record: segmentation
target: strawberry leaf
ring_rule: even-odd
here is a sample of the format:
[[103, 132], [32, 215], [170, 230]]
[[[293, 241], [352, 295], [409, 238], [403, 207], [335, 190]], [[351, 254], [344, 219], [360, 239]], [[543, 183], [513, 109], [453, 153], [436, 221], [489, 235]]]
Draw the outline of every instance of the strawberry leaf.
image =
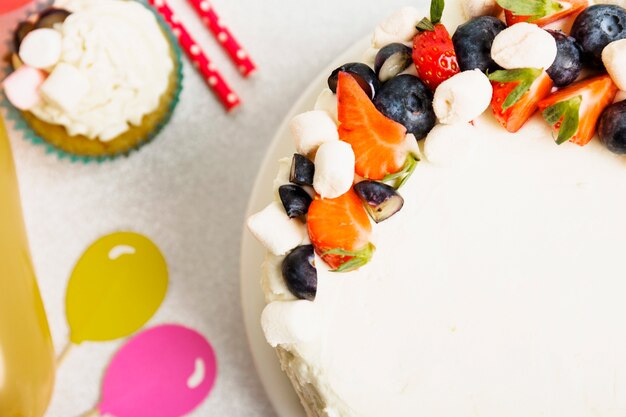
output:
[[398, 172], [393, 174], [389, 174], [384, 177], [382, 181], [384, 182], [395, 181], [393, 188], [398, 189], [405, 184], [414, 171], [417, 166], [419, 159], [412, 155], [409, 155], [402, 169]]
[[542, 69], [532, 68], [519, 68], [521, 69], [505, 70], [499, 70], [489, 75], [489, 80], [504, 83], [518, 82], [517, 86], [508, 94], [502, 106], [503, 112], [517, 103], [522, 96], [527, 92], [528, 92], [534, 82], [542, 73]]
[[431, 31], [431, 32], [435, 31], [435, 29], [433, 23], [427, 18], [423, 18], [416, 26], [417, 29], [422, 32], [427, 31]]
[[369, 244], [362, 249], [357, 251], [349, 251], [339, 248], [334, 249], [324, 252], [321, 256], [330, 255], [337, 255], [351, 257], [350, 259], [331, 272], [347, 272], [355, 270], [368, 263], [371, 259], [376, 248], [372, 243], [367, 243]]
[[497, 2], [502, 8], [507, 10], [518, 16], [530, 16], [532, 21], [555, 13], [561, 10], [563, 7], [558, 1], [550, 0], [497, 0]]
[[558, 136], [555, 142], [559, 145], [571, 139], [577, 132], [579, 125], [579, 120], [580, 106], [582, 102], [582, 96], [579, 95], [570, 99], [559, 102], [546, 108], [542, 114], [547, 123], [553, 126], [560, 122], [561, 122], [558, 132]]
[[433, 25], [438, 23], [442, 20], [441, 19], [445, 5], [444, 0], [431, 0], [430, 13], [430, 21], [431, 21]]

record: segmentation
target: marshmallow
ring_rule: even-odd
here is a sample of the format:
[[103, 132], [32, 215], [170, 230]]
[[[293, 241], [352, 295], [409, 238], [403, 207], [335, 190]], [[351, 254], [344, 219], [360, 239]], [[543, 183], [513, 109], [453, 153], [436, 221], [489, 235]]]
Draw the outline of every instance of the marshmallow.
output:
[[7, 77], [2, 84], [7, 98], [11, 104], [20, 110], [26, 111], [31, 109], [39, 103], [41, 99], [39, 91], [40, 86], [44, 83], [46, 77], [44, 71], [27, 66], [21, 66]]
[[459, 73], [440, 84], [435, 91], [433, 102], [433, 107], [436, 115], [440, 122], [445, 124], [464, 123], [468, 123], [482, 114], [489, 106], [492, 97], [493, 89], [489, 79], [479, 69]]
[[616, 85], [617, 85], [620, 90], [626, 90], [626, 39], [622, 39], [610, 43], [602, 50], [602, 59], [607, 71]]
[[315, 152], [321, 144], [331, 141], [337, 141], [339, 138], [336, 124], [332, 117], [326, 111], [318, 110], [314, 110], [297, 115], [290, 121], [290, 129], [295, 141], [295, 145], [298, 152], [303, 155], [308, 155]]
[[337, 124], [338, 122], [338, 105], [337, 96], [328, 88], [326, 88], [321, 91], [315, 103], [314, 108], [316, 110], [322, 110], [328, 112]]
[[622, 90], [618, 91], [615, 97], [614, 102], [615, 103], [626, 100], [626, 91], [620, 91]]
[[492, 59], [499, 65], [505, 69], [526, 68], [536, 68], [547, 69], [551, 66], [555, 59], [557, 54], [557, 47], [555, 39], [548, 32], [533, 24], [522, 22], [511, 26], [498, 34], [495, 38], [492, 45], [491, 52]]
[[502, 10], [495, 0], [463, 0], [462, 4], [465, 16], [469, 19], [482, 16], [498, 16]]
[[273, 301], [284, 301], [295, 300], [297, 299], [288, 289], [284, 278], [282, 274], [282, 264], [284, 257], [280, 256], [276, 256], [268, 252], [262, 265], [262, 275], [261, 284], [267, 304]]
[[19, 50], [19, 56], [26, 65], [36, 68], [43, 69], [51, 67], [58, 63], [60, 59], [62, 51], [62, 38], [61, 33], [53, 29], [43, 28], [34, 30], [26, 35], [21, 44]]
[[424, 155], [428, 162], [438, 165], [444, 165], [448, 163], [456, 163], [467, 153], [469, 145], [468, 137], [473, 137], [470, 131], [475, 128], [470, 124], [462, 124], [448, 125], [442, 124], [436, 125], [427, 136], [424, 143]]
[[[90, 83], [87, 77], [80, 71], [75, 66], [64, 63], [59, 63], [54, 69], [41, 88], [41, 93], [45, 100], [67, 113], [72, 113], [76, 108], [80, 102], [90, 90]], [[126, 125], [125, 130], [128, 130]]]
[[299, 219], [290, 219], [281, 204], [277, 202], [273, 202], [261, 211], [249, 217], [247, 225], [252, 234], [272, 253], [279, 256], [283, 255], [300, 244], [305, 239], [306, 231], [304, 224]]
[[319, 313], [314, 302], [303, 300], [296, 301], [278, 301], [272, 302], [265, 307], [261, 316], [261, 324], [266, 338], [269, 344], [273, 347], [282, 345], [313, 341], [319, 335], [320, 329]]
[[418, 9], [411, 7], [403, 7], [382, 21], [375, 29], [372, 40], [372, 46], [375, 48], [380, 48], [391, 43], [398, 42], [410, 42], [417, 33], [416, 25], [425, 16]]
[[313, 185], [316, 192], [323, 198], [335, 198], [340, 196], [350, 190], [354, 180], [355, 156], [351, 146], [347, 143], [342, 141], [335, 141], [326, 143], [320, 146], [315, 157], [315, 171]]

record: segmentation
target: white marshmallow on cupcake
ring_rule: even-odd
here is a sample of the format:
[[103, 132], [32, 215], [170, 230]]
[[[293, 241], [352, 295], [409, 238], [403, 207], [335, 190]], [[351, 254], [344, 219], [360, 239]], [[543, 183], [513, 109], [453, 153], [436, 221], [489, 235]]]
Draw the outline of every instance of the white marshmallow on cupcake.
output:
[[255, 237], [273, 254], [279, 256], [284, 255], [292, 249], [299, 245], [306, 239], [307, 235], [305, 226], [300, 220], [289, 218], [282, 205], [275, 201], [259, 212], [249, 217], [247, 223], [248, 228]]
[[354, 180], [355, 160], [355, 156], [350, 144], [342, 141], [334, 141], [322, 144], [318, 150], [315, 159], [315, 170], [313, 186], [317, 194], [324, 198], [336, 198], [349, 191], [352, 186]]
[[602, 60], [607, 71], [618, 88], [623, 91], [626, 91], [626, 38], [609, 43], [602, 51]]
[[482, 114], [489, 106], [491, 101], [493, 90], [492, 86], [487, 76], [477, 69], [462, 72], [457, 74], [440, 84], [434, 93], [433, 108], [439, 121], [444, 124], [467, 123], [473, 120]]
[[41, 87], [40, 91], [43, 97], [49, 102], [57, 106], [65, 112], [70, 113], [75, 110], [85, 95], [89, 92], [90, 86], [89, 79], [79, 70], [75, 66], [64, 63], [60, 63], [54, 69]]
[[20, 45], [19, 52], [19, 57], [23, 63], [34, 68], [43, 69], [49, 68], [57, 64], [61, 58], [62, 50], [62, 37], [59, 31], [47, 28], [40, 28], [32, 31], [25, 36]]
[[557, 47], [555, 39], [546, 31], [536, 25], [524, 22], [521, 22], [511, 26], [499, 33], [495, 38], [492, 45], [491, 52], [492, 59], [499, 65], [505, 69], [528, 68], [538, 68], [547, 69], [551, 66], [555, 59], [557, 54]]
[[2, 84], [6, 96], [10, 103], [18, 109], [24, 111], [29, 110], [38, 104], [41, 100], [40, 89], [41, 85], [46, 81], [46, 74], [41, 70], [28, 66], [21, 66], [7, 77]]
[[289, 126], [298, 152], [303, 155], [309, 155], [314, 153], [320, 145], [327, 142], [339, 140], [337, 125], [329, 113], [322, 110], [313, 110], [295, 116], [291, 121]]

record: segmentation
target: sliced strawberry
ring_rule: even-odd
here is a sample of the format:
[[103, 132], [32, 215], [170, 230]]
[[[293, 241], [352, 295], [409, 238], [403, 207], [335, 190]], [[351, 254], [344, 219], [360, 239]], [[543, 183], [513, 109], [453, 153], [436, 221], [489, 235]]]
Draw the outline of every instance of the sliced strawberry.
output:
[[307, 224], [310, 239], [316, 251], [329, 266], [336, 271], [341, 272], [353, 270], [365, 265], [370, 259], [375, 248], [369, 241], [371, 233], [371, 224], [367, 213], [356, 193], [352, 189], [336, 199], [323, 199], [316, 195], [308, 210]]
[[523, 68], [505, 71], [497, 71], [489, 76], [493, 86], [493, 93], [491, 105], [494, 115], [499, 122], [503, 126], [510, 132], [517, 132], [536, 111], [538, 102], [549, 94], [553, 86], [553, 82], [546, 72], [539, 69], [529, 68]]
[[548, 24], [580, 12], [590, 5], [587, 0], [497, 0], [498, 4], [505, 10], [506, 21], [508, 26], [521, 22], [527, 22], [536, 24], [540, 26], [544, 26]]
[[556, 141], [559, 145], [569, 140], [581, 146], [587, 145], [594, 135], [598, 119], [605, 108], [613, 102], [618, 90], [617, 86], [607, 74], [580, 81], [556, 92], [539, 102], [539, 107], [543, 112], [543, 117], [553, 128], [558, 134]]
[[338, 79], [337, 94], [338, 100], [339, 138], [352, 146], [356, 159], [355, 170], [358, 175], [367, 179], [380, 180], [391, 174], [395, 174], [402, 171], [404, 166], [411, 159], [406, 144], [406, 130], [404, 126], [386, 117], [378, 111], [356, 80], [350, 74], [341, 72]]

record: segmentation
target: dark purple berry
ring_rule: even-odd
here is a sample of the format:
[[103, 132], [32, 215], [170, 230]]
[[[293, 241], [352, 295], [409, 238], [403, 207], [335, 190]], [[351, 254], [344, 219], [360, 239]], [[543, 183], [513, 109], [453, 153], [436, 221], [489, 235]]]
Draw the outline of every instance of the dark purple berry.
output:
[[375, 58], [375, 65], [374, 69], [376, 74], [381, 82], [385, 82], [401, 73], [413, 63], [412, 56], [412, 51], [410, 47], [400, 43], [392, 43], [381, 48], [378, 52]]
[[436, 117], [432, 106], [433, 94], [418, 77], [407, 74], [403, 74], [393, 78], [384, 84], [379, 93], [374, 99], [374, 103], [377, 109], [387, 117], [401, 124], [419, 140], [425, 137], [435, 125], [436, 121]]
[[289, 181], [295, 184], [312, 186], [315, 171], [315, 167], [313, 162], [304, 156], [299, 154], [294, 154], [293, 156], [291, 168]]
[[394, 188], [381, 182], [366, 180], [356, 184], [354, 187], [356, 193], [362, 201], [366, 210], [375, 222], [379, 223], [387, 219], [399, 211], [403, 207], [404, 201], [403, 199]]
[[581, 72], [583, 67], [581, 53], [581, 49], [574, 38], [561, 31], [555, 30], [546, 30], [556, 39], [557, 51], [557, 55], [555, 60], [551, 66], [547, 69], [547, 73], [553, 81], [556, 87], [563, 87], [572, 83], [577, 79]]
[[282, 274], [288, 288], [291, 293], [298, 298], [312, 301], [316, 298], [317, 284], [317, 272], [314, 263], [315, 258], [313, 245], [303, 245], [295, 248], [284, 258], [282, 265]]
[[290, 218], [294, 218], [302, 216], [306, 214], [312, 201], [311, 197], [304, 189], [297, 185], [291, 184], [287, 184], [279, 187], [279, 195], [286, 212]]
[[336, 93], [339, 72], [345, 72], [351, 74], [370, 98], [371, 100], [376, 95], [380, 87], [380, 83], [374, 71], [368, 66], [362, 63], [347, 63], [334, 70], [328, 79], [328, 85], [331, 90]]
[[601, 57], [602, 51], [608, 44], [614, 41], [626, 38], [626, 10], [620, 6], [614, 5], [599, 4], [590, 6], [577, 16], [571, 30], [571, 34], [582, 48], [583, 52], [583, 62], [597, 68], [604, 68]]
[[494, 72], [500, 68], [491, 57], [491, 49], [494, 39], [500, 32], [506, 28], [506, 24], [499, 19], [491, 16], [481, 16], [472, 19], [461, 25], [457, 28], [452, 38], [453, 43], [460, 69], [463, 71], [477, 69], [483, 72]]
[[626, 100], [612, 104], [603, 111], [598, 124], [598, 135], [600, 139], [606, 146], [612, 152], [623, 155], [626, 154]]
[[36, 28], [54, 28], [54, 25], [63, 23], [71, 13], [65, 9], [55, 8], [49, 8], [40, 13], [38, 20], [36, 24]]

